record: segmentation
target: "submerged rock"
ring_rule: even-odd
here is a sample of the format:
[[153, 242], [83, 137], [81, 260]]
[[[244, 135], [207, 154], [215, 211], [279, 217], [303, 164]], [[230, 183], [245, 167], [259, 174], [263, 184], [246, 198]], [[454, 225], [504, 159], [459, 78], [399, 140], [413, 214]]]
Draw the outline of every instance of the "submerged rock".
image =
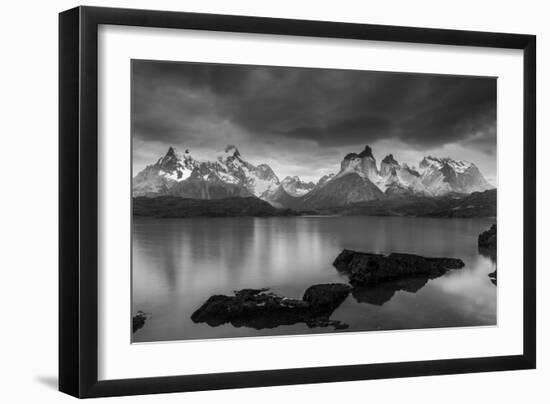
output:
[[132, 319], [132, 327], [133, 333], [134, 333], [145, 325], [145, 324], [147, 317], [146, 313], [140, 310], [137, 313]]
[[392, 253], [386, 256], [384, 255], [360, 252], [344, 249], [335, 260], [333, 264], [338, 270], [344, 273], [348, 276], [350, 284], [354, 286], [363, 286], [374, 285], [384, 282], [412, 277], [424, 277], [430, 279], [440, 276], [451, 269], [458, 269], [464, 267], [464, 261], [454, 258], [430, 258], [412, 254]]
[[483, 249], [496, 250], [497, 246], [497, 228], [495, 223], [490, 228], [490, 229], [481, 233], [478, 238], [478, 248]]
[[197, 310], [191, 316], [192, 321], [196, 323], [206, 323], [211, 326], [218, 326], [229, 322], [234, 326], [239, 327], [243, 326], [257, 329], [272, 328], [282, 325], [290, 325], [298, 323], [304, 323], [311, 327], [322, 327], [333, 326], [337, 329], [348, 328], [345, 324], [329, 319], [333, 312], [347, 297], [351, 288], [344, 284], [322, 284], [309, 287], [305, 292], [302, 299], [297, 299], [279, 296], [266, 289], [245, 289], [235, 292], [235, 296], [213, 295]]

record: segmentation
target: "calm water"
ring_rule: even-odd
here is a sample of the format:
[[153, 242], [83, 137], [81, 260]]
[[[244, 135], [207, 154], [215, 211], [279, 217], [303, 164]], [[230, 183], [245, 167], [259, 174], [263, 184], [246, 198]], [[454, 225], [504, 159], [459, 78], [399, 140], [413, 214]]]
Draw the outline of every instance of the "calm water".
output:
[[[486, 276], [496, 268], [489, 258], [479, 254], [477, 248], [477, 235], [494, 223], [494, 219], [443, 219], [388, 217], [292, 217], [288, 218], [208, 218], [186, 219], [135, 219], [133, 231], [133, 315], [139, 310], [149, 314], [145, 325], [133, 334], [134, 342], [270, 335], [465, 326], [496, 325], [497, 289]], [[464, 268], [430, 281], [416, 292], [396, 291], [387, 286], [351, 294], [330, 318], [350, 325], [347, 330], [337, 331], [330, 327], [310, 329], [304, 324], [258, 330], [226, 324], [216, 327], [192, 323], [190, 315], [213, 294], [231, 294], [237, 289], [269, 287], [279, 295], [300, 298], [306, 288], [314, 284], [336, 282], [347, 283], [347, 277], [338, 273], [331, 263], [343, 248], [375, 253], [406, 252], [429, 256], [459, 257], [467, 264]]]

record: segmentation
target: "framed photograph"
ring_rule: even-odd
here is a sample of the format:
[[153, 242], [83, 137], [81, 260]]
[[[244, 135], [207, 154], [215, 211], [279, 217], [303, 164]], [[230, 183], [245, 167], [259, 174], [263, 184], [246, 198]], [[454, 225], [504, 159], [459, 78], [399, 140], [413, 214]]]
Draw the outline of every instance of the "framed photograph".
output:
[[536, 361], [535, 178], [536, 38], [526, 35], [158, 11], [80, 7], [60, 13], [60, 259], [59, 390], [79, 398], [478, 372], [535, 368]]

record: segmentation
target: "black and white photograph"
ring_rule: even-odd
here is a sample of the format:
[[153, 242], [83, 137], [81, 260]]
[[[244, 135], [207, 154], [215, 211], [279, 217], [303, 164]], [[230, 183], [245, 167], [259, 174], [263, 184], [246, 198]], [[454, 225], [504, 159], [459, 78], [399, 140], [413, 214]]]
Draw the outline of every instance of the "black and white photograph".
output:
[[264, 336], [491, 326], [497, 325], [497, 78], [488, 77], [314, 68], [142, 60], [131, 60], [132, 213], [132, 339], [133, 343]]
[[204, 404], [208, 403], [329, 404], [358, 397], [369, 402], [444, 404], [547, 402], [550, 373], [550, 315], [550, 271], [543, 265], [550, 261], [550, 192], [546, 154], [550, 147], [550, 27], [545, 2], [469, 1], [452, 7], [437, 0], [358, 2], [219, 0], [155, 1], [93, 0], [89, 6], [69, 0], [50, 2], [31, 1], [4, 4], [2, 68], [3, 123], [2, 281], [2, 403], [72, 404], [77, 399], [109, 399], [108, 404]]

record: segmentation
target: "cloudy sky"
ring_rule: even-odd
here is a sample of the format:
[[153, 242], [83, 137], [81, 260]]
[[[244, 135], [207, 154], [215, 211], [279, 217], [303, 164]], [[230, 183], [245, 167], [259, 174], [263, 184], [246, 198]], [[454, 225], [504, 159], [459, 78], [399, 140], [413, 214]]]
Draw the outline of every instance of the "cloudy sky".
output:
[[467, 160], [476, 164], [488, 180], [495, 184], [496, 176], [496, 79], [471, 77], [322, 69], [146, 61], [132, 61], [132, 129], [134, 174], [166, 153], [169, 145], [181, 150], [188, 149], [197, 159], [211, 159], [228, 144], [237, 145], [244, 159], [254, 164], [268, 163], [281, 179], [288, 175], [297, 175], [306, 180], [316, 180], [322, 175], [337, 171], [343, 156], [350, 152], [360, 152], [368, 143], [378, 161], [391, 152], [398, 161], [417, 166], [423, 156], [430, 155]]

